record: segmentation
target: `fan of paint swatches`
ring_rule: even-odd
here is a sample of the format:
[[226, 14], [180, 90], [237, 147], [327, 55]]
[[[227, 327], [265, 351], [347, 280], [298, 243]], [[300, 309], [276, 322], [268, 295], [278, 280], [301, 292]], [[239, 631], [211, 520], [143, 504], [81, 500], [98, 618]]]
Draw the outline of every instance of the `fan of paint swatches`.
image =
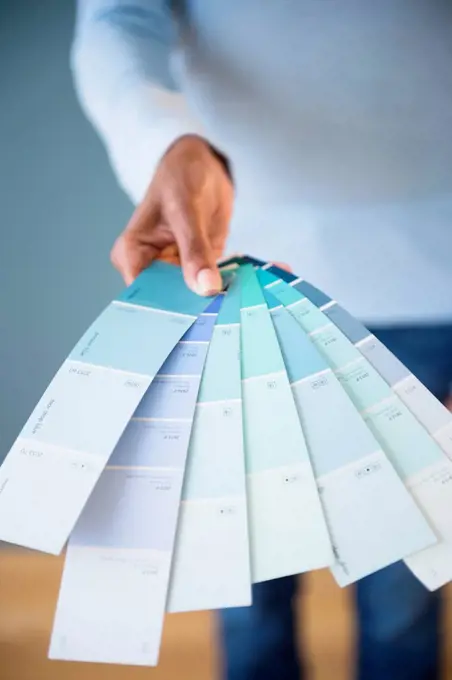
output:
[[54, 554], [60, 553], [123, 431], [154, 377], [173, 348], [210, 302], [188, 291], [179, 268], [156, 262], [106, 308], [79, 341], [46, 390], [0, 468], [0, 540]]
[[101, 314], [65, 361], [20, 434], [0, 470], [0, 539], [57, 555], [69, 539], [49, 654], [54, 659], [149, 666], [157, 665], [165, 612], [182, 612], [252, 605], [251, 584], [327, 567], [343, 587], [402, 559], [431, 591], [452, 579], [452, 416], [382, 344], [338, 304], [305, 281], [281, 269], [249, 257], [237, 257], [223, 264], [225, 290], [213, 299], [200, 298], [188, 290], [178, 267], [156, 262]]

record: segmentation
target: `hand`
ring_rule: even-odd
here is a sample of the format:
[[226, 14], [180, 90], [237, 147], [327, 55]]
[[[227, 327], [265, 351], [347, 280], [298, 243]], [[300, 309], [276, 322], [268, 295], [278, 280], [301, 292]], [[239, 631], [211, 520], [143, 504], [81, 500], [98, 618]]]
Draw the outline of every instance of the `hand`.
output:
[[166, 153], [159, 165], [142, 202], [136, 210], [126, 228], [115, 243], [111, 253], [112, 262], [119, 271], [128, 286], [155, 258], [181, 265], [187, 286], [201, 295], [211, 295], [221, 290], [222, 282], [216, 263], [223, 253], [233, 206], [233, 186], [225, 167], [208, 144], [201, 137], [187, 136], [178, 140]]

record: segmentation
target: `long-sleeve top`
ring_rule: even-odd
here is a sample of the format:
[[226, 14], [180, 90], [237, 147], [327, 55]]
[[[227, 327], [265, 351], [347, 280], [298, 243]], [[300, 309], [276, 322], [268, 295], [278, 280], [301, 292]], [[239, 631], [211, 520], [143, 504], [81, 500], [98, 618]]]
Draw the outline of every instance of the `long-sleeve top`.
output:
[[103, 140], [119, 182], [135, 204], [140, 201], [162, 155], [172, 142], [185, 133], [201, 134], [230, 160], [237, 194], [228, 249], [289, 263], [297, 274], [317, 285], [370, 325], [421, 323], [452, 323], [452, 4], [451, 0], [218, 0], [79, 0], [72, 63], [76, 87], [82, 106]]

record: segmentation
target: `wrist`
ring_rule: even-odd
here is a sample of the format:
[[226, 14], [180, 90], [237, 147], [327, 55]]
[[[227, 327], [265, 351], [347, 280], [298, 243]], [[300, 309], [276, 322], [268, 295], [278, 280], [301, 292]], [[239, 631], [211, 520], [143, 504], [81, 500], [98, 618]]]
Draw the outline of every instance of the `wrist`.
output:
[[215, 147], [208, 143], [208, 145], [212, 154], [215, 156], [222, 166], [232, 184], [234, 184], [231, 166], [229, 159]]

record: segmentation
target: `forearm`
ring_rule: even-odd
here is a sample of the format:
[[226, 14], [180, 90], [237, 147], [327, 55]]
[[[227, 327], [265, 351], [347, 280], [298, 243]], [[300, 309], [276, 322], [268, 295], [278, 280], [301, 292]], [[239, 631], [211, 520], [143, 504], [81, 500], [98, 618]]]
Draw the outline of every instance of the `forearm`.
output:
[[183, 96], [178, 90], [171, 71], [171, 62], [176, 38], [173, 20], [167, 2], [153, 0], [128, 2], [124, 0], [79, 0], [76, 35], [72, 50], [71, 61], [76, 89], [83, 109], [103, 140], [119, 182], [134, 203], [138, 203], [142, 198], [157, 165], [163, 154], [176, 139], [187, 134], [202, 134], [202, 127], [191, 113]]

